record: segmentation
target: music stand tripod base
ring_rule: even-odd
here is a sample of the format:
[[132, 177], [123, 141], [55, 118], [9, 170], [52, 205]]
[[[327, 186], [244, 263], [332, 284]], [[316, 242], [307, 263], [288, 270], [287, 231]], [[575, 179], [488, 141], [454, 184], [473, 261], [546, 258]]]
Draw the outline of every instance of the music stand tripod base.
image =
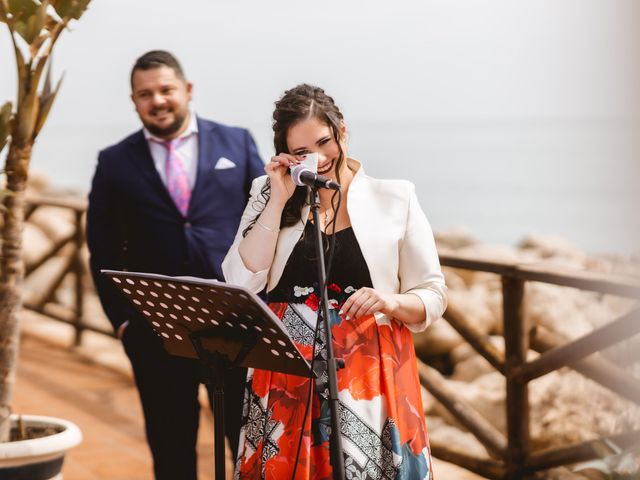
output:
[[230, 368], [238, 366], [256, 368], [306, 377], [310, 377], [310, 366], [292, 341], [281, 322], [257, 295], [243, 287], [230, 285], [222, 282], [191, 277], [174, 277], [154, 274], [108, 270], [100, 272], [110, 278], [119, 291], [127, 297], [162, 341], [164, 349], [171, 355], [196, 359], [205, 367], [208, 377], [214, 388], [215, 462], [216, 479], [221, 480], [225, 479], [224, 434], [224, 373]]

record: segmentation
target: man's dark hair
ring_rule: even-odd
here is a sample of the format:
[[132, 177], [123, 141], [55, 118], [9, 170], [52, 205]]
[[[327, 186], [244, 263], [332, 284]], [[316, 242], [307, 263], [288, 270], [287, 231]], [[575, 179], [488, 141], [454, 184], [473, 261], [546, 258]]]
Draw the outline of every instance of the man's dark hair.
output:
[[133, 89], [133, 79], [134, 73], [138, 70], [145, 71], [165, 66], [174, 70], [176, 74], [180, 79], [185, 80], [185, 76], [181, 66], [177, 59], [170, 52], [162, 50], [154, 50], [146, 53], [137, 59], [132, 69], [130, 79], [131, 85]]

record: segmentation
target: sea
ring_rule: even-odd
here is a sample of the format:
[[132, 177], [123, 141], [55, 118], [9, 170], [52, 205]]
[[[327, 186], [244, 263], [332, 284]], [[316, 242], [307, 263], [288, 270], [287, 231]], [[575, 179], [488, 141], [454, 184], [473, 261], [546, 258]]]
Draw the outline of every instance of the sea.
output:
[[[366, 118], [355, 118], [350, 121], [348, 154], [360, 160], [369, 175], [380, 178], [402, 178], [413, 182], [422, 207], [435, 231], [462, 230], [485, 243], [515, 245], [529, 234], [560, 237], [588, 253], [601, 254], [633, 255], [640, 253], [640, 188], [640, 155], [639, 126], [633, 122], [599, 121], [507, 120], [441, 121], [408, 120], [372, 121]], [[84, 195], [89, 191], [98, 150], [117, 141], [138, 127], [134, 123], [110, 124], [97, 130], [94, 121], [91, 126], [47, 124], [34, 150], [32, 170], [46, 177], [53, 187]], [[273, 153], [270, 124], [254, 121], [244, 125], [250, 129], [265, 162]]]

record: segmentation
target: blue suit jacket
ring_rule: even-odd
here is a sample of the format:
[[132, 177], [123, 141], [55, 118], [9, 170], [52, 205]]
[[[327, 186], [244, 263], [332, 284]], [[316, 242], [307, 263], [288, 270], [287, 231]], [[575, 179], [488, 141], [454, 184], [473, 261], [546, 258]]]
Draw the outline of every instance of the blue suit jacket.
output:
[[[101, 268], [176, 275], [185, 275], [224, 280], [220, 265], [232, 243], [248, 198], [252, 179], [264, 173], [264, 165], [258, 154], [254, 141], [247, 130], [223, 125], [198, 118], [199, 153], [197, 175], [191, 198], [187, 218], [181, 215], [170, 196], [155, 167], [144, 135], [141, 130], [100, 152], [90, 194], [87, 218], [87, 240], [91, 256], [91, 270], [102, 305], [114, 328], [138, 314], [124, 297], [99, 273]], [[215, 169], [215, 164], [223, 156], [235, 163], [235, 168]]]

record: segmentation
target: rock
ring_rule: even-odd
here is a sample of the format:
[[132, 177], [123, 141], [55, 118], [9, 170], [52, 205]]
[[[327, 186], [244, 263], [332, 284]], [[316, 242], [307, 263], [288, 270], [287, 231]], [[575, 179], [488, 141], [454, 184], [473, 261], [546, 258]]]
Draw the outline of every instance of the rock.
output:
[[[449, 380], [448, 385], [450, 390], [456, 393], [458, 398], [471, 406], [494, 426], [504, 433], [506, 426], [504, 402], [505, 400], [505, 381], [503, 376], [499, 373], [494, 371], [477, 378], [471, 383], [461, 381]], [[434, 414], [443, 418], [449, 425], [454, 426], [459, 429], [463, 428], [455, 418], [450, 414], [446, 408], [439, 403], [437, 403], [432, 410]]]
[[571, 259], [576, 261], [583, 265], [587, 257], [585, 253], [581, 251], [566, 239], [558, 236], [537, 234], [533, 233], [526, 236], [518, 245], [521, 250], [535, 252], [539, 257], [545, 259], [552, 258], [561, 259], [559, 258]]
[[458, 312], [462, 314], [464, 318], [468, 320], [474, 328], [478, 330], [481, 334], [487, 335], [498, 330], [498, 324], [499, 320], [489, 306], [488, 301], [492, 296], [485, 285], [481, 284], [475, 284], [470, 289], [461, 291], [450, 289], [448, 293], [449, 305], [454, 306]]
[[475, 350], [470, 344], [466, 343], [462, 343], [451, 350], [450, 355], [451, 362], [455, 365], [477, 354]]
[[421, 394], [422, 398], [423, 412], [427, 415], [431, 414], [434, 410], [437, 401], [433, 395], [425, 388], [421, 385]]
[[482, 458], [488, 458], [489, 454], [482, 444], [471, 433], [465, 432], [448, 424], [438, 417], [427, 416], [426, 421], [429, 436], [432, 442], [456, 448], [465, 453]]
[[534, 448], [547, 448], [558, 447], [586, 441], [598, 436], [605, 436], [640, 429], [640, 407], [619, 397], [612, 392], [571, 370], [563, 369], [540, 378], [530, 384], [530, 400], [531, 414], [530, 431]]
[[[480, 244], [473, 244], [460, 249], [456, 253], [462, 256], [490, 261], [509, 263], [516, 263], [527, 260], [527, 255], [513, 247], [504, 245]], [[538, 257], [534, 257], [536, 260]]]
[[588, 477], [572, 471], [570, 468], [562, 467], [539, 472], [532, 477], [537, 480], [574, 480], [587, 479], [591, 479], [594, 477]]
[[458, 270], [447, 267], [443, 267], [443, 273], [445, 277], [445, 282], [449, 291], [449, 292], [458, 290], [462, 290], [466, 289], [468, 285], [465, 283], [465, 279], [460, 275], [460, 271]]
[[442, 479], [461, 480], [485, 480], [484, 478], [473, 473], [454, 464], [446, 462], [435, 457], [432, 458], [432, 463], [434, 474], [434, 478]]
[[43, 206], [37, 208], [33, 214], [29, 217], [29, 223], [40, 229], [46, 235], [52, 240], [58, 239], [71, 234], [75, 228], [74, 221], [74, 217], [72, 212], [61, 208]]
[[530, 326], [541, 325], [553, 332], [559, 333], [569, 339], [575, 339], [593, 330], [592, 324], [588, 321], [584, 309], [585, 299], [579, 297], [589, 296], [593, 301], [593, 294], [589, 292], [583, 292], [575, 289], [540, 283], [531, 283], [527, 285], [526, 296], [526, 306], [525, 315]]
[[416, 352], [419, 357], [424, 359], [449, 353], [455, 347], [463, 343], [463, 339], [445, 320], [441, 319], [430, 326], [425, 331], [413, 335], [414, 343]]
[[31, 223], [27, 222], [23, 231], [24, 257], [26, 263], [28, 264], [34, 262], [48, 251], [51, 247], [51, 240], [42, 230]]
[[455, 250], [472, 245], [477, 244], [477, 240], [465, 229], [460, 227], [445, 230], [441, 230], [434, 232], [434, 236], [438, 249], [446, 249]]
[[455, 365], [454, 372], [450, 379], [463, 382], [471, 382], [484, 375], [495, 371], [495, 368], [483, 357], [479, 354], [476, 353], [470, 357], [460, 362]]

